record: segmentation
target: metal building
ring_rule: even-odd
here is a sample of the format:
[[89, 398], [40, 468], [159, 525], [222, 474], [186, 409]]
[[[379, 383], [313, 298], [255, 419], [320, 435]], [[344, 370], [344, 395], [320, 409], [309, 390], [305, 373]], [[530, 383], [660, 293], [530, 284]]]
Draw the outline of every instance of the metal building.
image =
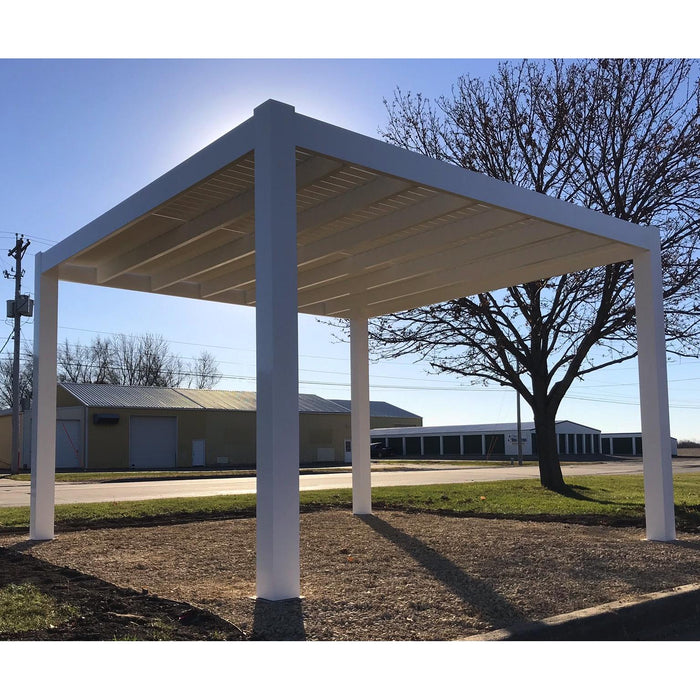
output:
[[[454, 457], [495, 457], [514, 456], [518, 454], [517, 423], [497, 423], [493, 424], [445, 426], [380, 428], [371, 430], [372, 442], [383, 441], [395, 456]], [[556, 423], [556, 429], [559, 451], [563, 455], [588, 455], [601, 454], [600, 431], [571, 421], [563, 420]], [[536, 455], [538, 450], [534, 422], [523, 422], [521, 426], [522, 451], [524, 455]]]
[[[256, 396], [254, 392], [64, 383], [57, 388], [56, 465], [57, 469], [110, 469], [183, 468], [202, 466], [254, 466], [256, 462]], [[299, 394], [299, 460], [301, 464], [350, 462], [350, 402], [329, 400], [310, 394]], [[371, 402], [371, 423], [374, 427], [422, 425], [421, 417], [385, 402]], [[29, 463], [28, 444], [22, 462]]]

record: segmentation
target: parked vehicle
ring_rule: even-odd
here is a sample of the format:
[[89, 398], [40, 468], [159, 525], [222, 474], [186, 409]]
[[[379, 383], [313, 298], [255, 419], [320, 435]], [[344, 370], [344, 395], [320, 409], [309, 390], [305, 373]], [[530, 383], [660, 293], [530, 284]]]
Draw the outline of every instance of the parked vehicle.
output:
[[375, 442], [370, 444], [370, 454], [372, 459], [380, 459], [387, 458], [392, 456], [393, 452], [391, 448], [385, 446], [383, 442]]

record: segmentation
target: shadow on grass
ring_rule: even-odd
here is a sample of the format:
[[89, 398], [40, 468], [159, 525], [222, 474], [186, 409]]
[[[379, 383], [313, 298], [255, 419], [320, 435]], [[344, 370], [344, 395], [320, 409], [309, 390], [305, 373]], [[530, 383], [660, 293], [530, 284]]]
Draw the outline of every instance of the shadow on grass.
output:
[[376, 532], [403, 550], [428, 571], [435, 579], [462, 599], [464, 603], [475, 609], [482, 618], [497, 626], [525, 621], [529, 619], [517, 608], [485, 582], [471, 576], [453, 562], [419, 539], [396, 528], [375, 515], [359, 515], [360, 519]]
[[212, 613], [189, 604], [152, 595], [145, 588], [141, 592], [128, 588], [122, 588], [98, 577], [73, 569], [56, 565], [19, 551], [25, 543], [20, 543], [12, 548], [0, 547], [0, 588], [10, 585], [29, 584], [62, 606], [69, 606], [73, 613], [68, 621], [56, 626], [11, 633], [0, 634], [0, 640], [63, 641], [107, 641], [118, 640], [166, 641], [243, 640], [246, 636], [237, 626]]

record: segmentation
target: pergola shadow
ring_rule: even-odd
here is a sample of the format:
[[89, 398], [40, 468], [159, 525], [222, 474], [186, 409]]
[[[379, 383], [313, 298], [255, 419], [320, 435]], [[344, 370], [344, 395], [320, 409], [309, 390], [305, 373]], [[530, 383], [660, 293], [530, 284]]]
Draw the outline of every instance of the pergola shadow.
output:
[[[359, 515], [359, 519], [380, 535], [401, 549], [413, 559], [441, 584], [453, 592], [467, 605], [476, 609], [481, 617], [490, 623], [499, 626], [506, 619], [512, 622], [524, 622], [530, 619], [501, 595], [490, 585], [472, 576], [453, 562], [419, 539], [398, 529], [376, 515]], [[488, 606], [483, 606], [486, 599]]]

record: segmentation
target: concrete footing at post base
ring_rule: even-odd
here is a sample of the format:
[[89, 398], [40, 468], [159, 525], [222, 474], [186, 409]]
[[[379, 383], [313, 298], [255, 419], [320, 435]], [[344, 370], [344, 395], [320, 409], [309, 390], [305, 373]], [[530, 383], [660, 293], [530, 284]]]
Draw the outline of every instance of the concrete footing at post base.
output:
[[524, 623], [467, 638], [463, 641], [622, 641], [687, 640], [700, 639], [700, 584], [691, 584], [664, 591], [642, 595], [630, 601], [617, 601], [529, 623]]

